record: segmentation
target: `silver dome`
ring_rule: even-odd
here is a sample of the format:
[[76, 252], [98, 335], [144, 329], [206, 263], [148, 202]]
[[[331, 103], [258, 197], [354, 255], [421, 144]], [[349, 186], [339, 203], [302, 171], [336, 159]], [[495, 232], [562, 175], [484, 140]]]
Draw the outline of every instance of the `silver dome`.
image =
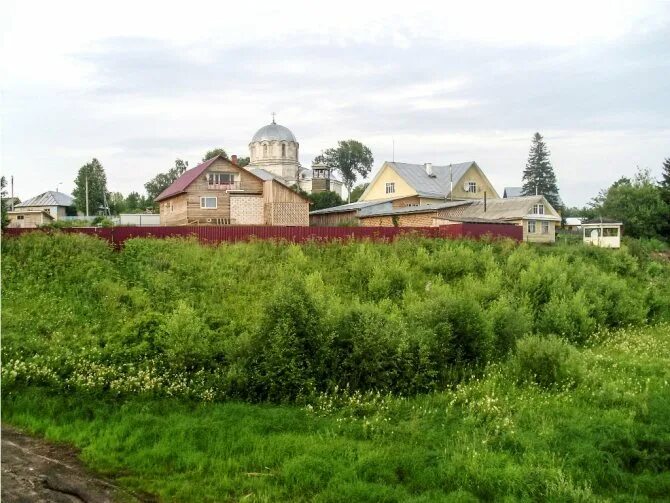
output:
[[256, 132], [251, 141], [251, 143], [263, 141], [286, 141], [297, 142], [296, 138], [289, 129], [274, 122], [263, 127]]

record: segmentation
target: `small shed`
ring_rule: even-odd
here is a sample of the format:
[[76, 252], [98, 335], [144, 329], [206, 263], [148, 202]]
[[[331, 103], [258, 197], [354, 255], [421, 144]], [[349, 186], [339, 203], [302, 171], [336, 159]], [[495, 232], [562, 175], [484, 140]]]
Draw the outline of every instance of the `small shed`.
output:
[[605, 219], [600, 219], [597, 221], [592, 221], [582, 222], [583, 238], [583, 243], [606, 248], [620, 248], [622, 229], [622, 222]]

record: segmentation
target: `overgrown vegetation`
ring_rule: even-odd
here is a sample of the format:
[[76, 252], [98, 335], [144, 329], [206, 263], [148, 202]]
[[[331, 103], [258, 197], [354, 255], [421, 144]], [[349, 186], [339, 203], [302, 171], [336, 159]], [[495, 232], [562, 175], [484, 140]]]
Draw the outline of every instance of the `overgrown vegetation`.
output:
[[[236, 402], [210, 403], [160, 398], [130, 397], [122, 401], [78, 393], [62, 395], [34, 386], [3, 393], [3, 420], [54, 440], [74, 443], [82, 449], [82, 457], [91, 467], [118, 478], [126, 488], [158, 494], [161, 501], [309, 501], [332, 502], [526, 501], [662, 501], [670, 492], [670, 324], [653, 328], [621, 330], [600, 334], [589, 349], [571, 350], [578, 359], [565, 368], [568, 377], [573, 370], [581, 377], [545, 387], [517, 378], [518, 364], [514, 359], [489, 366], [484, 374], [445, 391], [408, 398], [373, 392], [364, 393], [341, 389], [317, 395], [305, 406], [266, 406]], [[556, 351], [546, 351], [561, 368], [564, 342]]]
[[[253, 401], [304, 402], [319, 393], [342, 389], [411, 395], [453, 387], [467, 375], [481, 373], [488, 362], [501, 361], [526, 335], [555, 336], [575, 345], [587, 344], [597, 331], [670, 320], [670, 267], [641, 254], [581, 247], [539, 248], [507, 242], [452, 241], [406, 238], [390, 244], [366, 242], [297, 245], [260, 242], [205, 247], [191, 241], [138, 239], [127, 242], [123, 251], [115, 252], [102, 240], [76, 235], [34, 233], [3, 241], [3, 385], [7, 390], [33, 383], [100, 396], [178, 396], [205, 400], [240, 399]], [[534, 353], [545, 347], [548, 359], [561, 357], [553, 338], [525, 339]]]
[[[409, 237], [391, 243], [356, 242], [296, 245], [261, 242], [204, 246], [188, 240], [130, 240], [121, 251], [114, 251], [102, 240], [74, 234], [34, 233], [3, 241], [2, 420], [54, 440], [75, 443], [90, 466], [115, 477], [127, 488], [154, 493], [165, 501], [498, 501], [503, 499], [546, 501], [648, 501], [666, 498], [670, 488], [670, 264], [650, 259], [653, 243], [631, 241], [620, 251], [566, 245], [547, 248], [509, 242], [442, 241]], [[280, 405], [243, 403], [251, 401], [285, 402]]]

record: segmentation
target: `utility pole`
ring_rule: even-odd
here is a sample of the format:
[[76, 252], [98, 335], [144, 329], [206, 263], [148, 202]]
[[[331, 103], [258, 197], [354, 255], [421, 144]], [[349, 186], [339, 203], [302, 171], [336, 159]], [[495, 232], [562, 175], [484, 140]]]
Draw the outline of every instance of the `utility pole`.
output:
[[88, 181], [88, 177], [86, 174], [85, 181], [85, 186], [86, 206], [86, 217], [90, 216], [89, 215], [89, 190]]
[[453, 201], [453, 179], [452, 166], [450, 163], [449, 167], [450, 175], [450, 200]]
[[11, 182], [10, 181], [11, 187], [11, 194], [10, 211], [14, 211], [14, 185], [13, 174], [10, 178]]

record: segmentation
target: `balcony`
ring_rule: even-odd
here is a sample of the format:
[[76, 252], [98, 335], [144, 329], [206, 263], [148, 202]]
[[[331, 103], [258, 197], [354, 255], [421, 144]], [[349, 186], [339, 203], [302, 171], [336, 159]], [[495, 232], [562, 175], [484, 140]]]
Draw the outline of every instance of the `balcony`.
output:
[[233, 182], [217, 183], [208, 183], [208, 189], [218, 190], [233, 191], [244, 191], [245, 189], [240, 181], [231, 181]]

